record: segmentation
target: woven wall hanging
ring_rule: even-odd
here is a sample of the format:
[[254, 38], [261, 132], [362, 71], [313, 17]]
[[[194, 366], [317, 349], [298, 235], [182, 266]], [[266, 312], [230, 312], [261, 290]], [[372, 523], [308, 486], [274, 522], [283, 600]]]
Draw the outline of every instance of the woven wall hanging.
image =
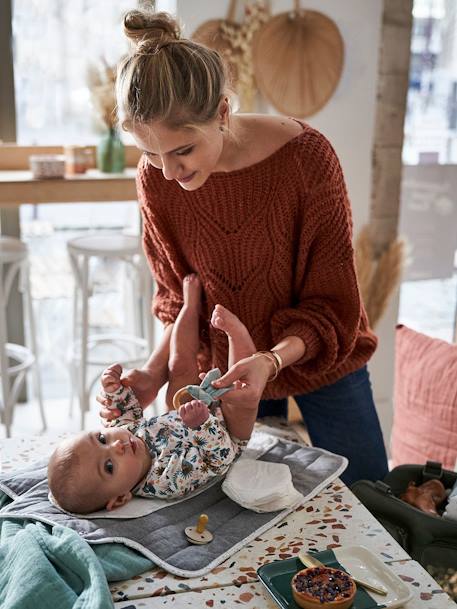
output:
[[339, 30], [333, 20], [317, 11], [300, 9], [300, 0], [294, 0], [294, 11], [274, 16], [259, 29], [253, 40], [253, 58], [254, 72], [257, 85], [262, 94], [277, 110], [286, 115], [304, 117], [314, 114], [325, 105], [335, 91], [341, 76], [344, 58], [344, 43]]

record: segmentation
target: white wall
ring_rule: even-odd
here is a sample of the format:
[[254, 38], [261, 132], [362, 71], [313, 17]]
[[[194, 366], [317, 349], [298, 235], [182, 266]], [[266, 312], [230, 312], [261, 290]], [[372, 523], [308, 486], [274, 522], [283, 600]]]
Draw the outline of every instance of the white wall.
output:
[[[307, 0], [306, 8], [320, 11], [334, 20], [340, 29], [345, 45], [345, 59], [342, 77], [333, 97], [319, 113], [306, 119], [310, 124], [320, 130], [330, 139], [340, 158], [344, 170], [353, 209], [355, 234], [368, 219], [371, 193], [371, 165], [375, 114], [377, 70], [381, 30], [382, 0]], [[387, 444], [390, 437], [391, 419], [391, 400], [393, 380], [393, 338], [398, 306], [396, 298], [377, 330], [381, 344], [370, 366], [376, 401]], [[225, 17], [229, 0], [177, 0], [177, 13], [184, 27], [185, 34], [189, 36], [205, 20]], [[293, 4], [291, 0], [271, 0], [272, 14], [289, 11]], [[239, 17], [241, 17], [243, 2], [239, 0]]]
[[[341, 160], [347, 181], [352, 203], [356, 230], [368, 220], [371, 184], [371, 156], [376, 96], [377, 65], [382, 7], [382, 0], [344, 0], [306, 0], [306, 8], [320, 11], [334, 20], [340, 29], [345, 45], [345, 61], [341, 80], [332, 98], [321, 111], [307, 120], [310, 124], [323, 132], [332, 142]], [[229, 0], [177, 0], [177, 9], [179, 18], [183, 24], [185, 35], [190, 35], [200, 24], [208, 19], [221, 18], [225, 16]], [[272, 14], [290, 11], [293, 4], [291, 0], [271, 0]], [[243, 1], [239, 0], [238, 5], [243, 6]]]

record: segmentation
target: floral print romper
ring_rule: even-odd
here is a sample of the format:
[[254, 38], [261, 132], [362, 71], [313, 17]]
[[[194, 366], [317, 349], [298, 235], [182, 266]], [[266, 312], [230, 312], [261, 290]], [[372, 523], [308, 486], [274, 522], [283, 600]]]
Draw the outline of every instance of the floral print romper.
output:
[[170, 499], [180, 497], [200, 487], [216, 476], [224, 475], [231, 464], [241, 453], [247, 442], [232, 438], [226, 429], [220, 407], [211, 409], [208, 419], [198, 428], [193, 429], [186, 426], [176, 411], [146, 419], [136, 397], [131, 389], [122, 386], [114, 393], [105, 392], [106, 397], [112, 400], [112, 407], [121, 410], [121, 416], [110, 422], [109, 426], [126, 426], [131, 433], [143, 440], [152, 458], [151, 468], [143, 480], [135, 486], [132, 492], [137, 496]]

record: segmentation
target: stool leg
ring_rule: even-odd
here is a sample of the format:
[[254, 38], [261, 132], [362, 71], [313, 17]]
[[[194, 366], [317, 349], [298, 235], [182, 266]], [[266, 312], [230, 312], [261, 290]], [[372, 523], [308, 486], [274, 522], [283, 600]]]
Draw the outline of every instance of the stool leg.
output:
[[141, 337], [144, 337], [145, 328], [142, 327], [141, 294], [142, 285], [141, 282], [141, 277], [138, 276], [137, 268], [132, 267], [131, 271], [132, 275], [132, 278], [130, 287], [132, 303], [134, 324], [134, 335]]
[[154, 318], [152, 314], [151, 307], [153, 292], [153, 283], [151, 275], [148, 268], [143, 269], [144, 277], [143, 289], [141, 295], [141, 301], [144, 333], [144, 337], [147, 341], [149, 351], [152, 352], [155, 345], [155, 341]]
[[[77, 333], [78, 305], [78, 284], [76, 275], [74, 272], [73, 306], [72, 317], [72, 344], [70, 354], [69, 368], [70, 380], [70, 394], [69, 413], [69, 417], [72, 417], [73, 413], [73, 405], [76, 392], [77, 394], [78, 382], [78, 374], [75, 359], [75, 350], [78, 338]], [[74, 271], [74, 262], [70, 253], [70, 259], [71, 265]]]
[[[6, 429], [6, 436], [10, 438], [11, 428], [10, 430], [11, 420], [9, 409], [10, 409], [10, 383], [8, 373], [8, 358], [6, 354], [7, 333], [6, 314], [6, 302], [3, 287], [0, 291], [0, 364], [1, 386], [1, 396], [2, 408], [1, 417]], [[0, 265], [0, 286], [4, 286], [3, 269], [3, 265]]]
[[35, 361], [33, 366], [32, 375], [35, 393], [38, 402], [42, 423], [42, 432], [46, 431], [47, 425], [44, 408], [42, 396], [41, 376], [40, 376], [38, 351], [36, 337], [36, 331], [31, 289], [29, 269], [29, 265], [25, 264], [23, 269], [24, 277], [23, 279], [24, 291], [30, 336], [31, 350], [35, 357]]
[[[141, 321], [139, 316], [138, 301], [138, 292], [136, 268], [134, 259], [127, 259], [123, 259], [121, 287], [122, 285], [122, 296], [124, 303], [124, 330], [126, 334], [132, 334], [141, 337], [142, 333], [141, 328]], [[135, 357], [135, 347], [129, 348], [127, 357]]]
[[87, 390], [87, 357], [88, 345], [89, 323], [89, 256], [83, 256], [81, 285], [82, 289], [82, 313], [80, 367], [80, 374], [79, 389], [81, 416], [81, 430], [83, 430], [85, 424], [84, 417], [85, 413], [89, 408], [89, 398]]

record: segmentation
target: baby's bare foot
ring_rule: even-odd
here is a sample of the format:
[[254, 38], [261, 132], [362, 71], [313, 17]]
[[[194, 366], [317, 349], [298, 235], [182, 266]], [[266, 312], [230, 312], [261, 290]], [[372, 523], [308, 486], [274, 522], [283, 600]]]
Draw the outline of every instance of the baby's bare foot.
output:
[[251, 355], [255, 353], [256, 349], [251, 337], [246, 327], [237, 316], [221, 305], [217, 304], [214, 309], [212, 314], [211, 323], [214, 327], [226, 333], [232, 343], [232, 348], [234, 349], [235, 361]]
[[179, 409], [179, 414], [183, 422], [187, 427], [195, 429], [204, 423], [208, 419], [209, 415], [208, 407], [204, 402], [196, 400], [191, 400], [193, 401], [183, 404]]
[[245, 327], [236, 315], [231, 312], [220, 304], [216, 304], [212, 314], [211, 323], [214, 327], [225, 332], [228, 336], [233, 337], [248, 330]]
[[189, 308], [194, 308], [199, 310], [201, 303], [201, 283], [199, 279], [197, 274], [190, 274], [185, 277], [183, 281], [183, 295], [184, 305]]

